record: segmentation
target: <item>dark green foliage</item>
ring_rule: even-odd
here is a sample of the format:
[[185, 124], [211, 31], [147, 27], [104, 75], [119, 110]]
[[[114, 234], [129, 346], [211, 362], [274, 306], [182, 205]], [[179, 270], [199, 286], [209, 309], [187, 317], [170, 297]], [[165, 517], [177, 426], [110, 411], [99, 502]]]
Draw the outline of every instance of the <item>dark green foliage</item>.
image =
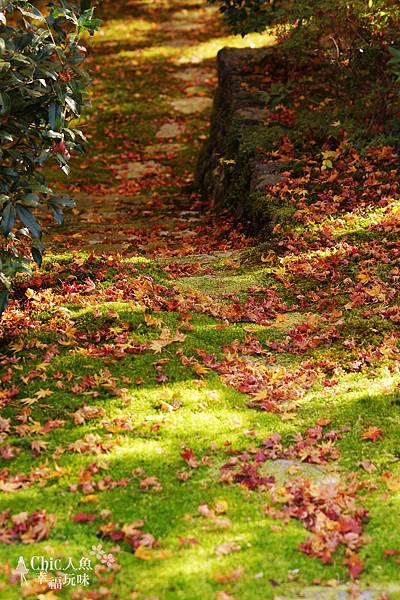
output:
[[251, 32], [262, 32], [279, 17], [279, 12], [276, 0], [210, 0], [211, 2], [220, 4], [220, 10], [228, 24], [234, 32], [244, 35]]
[[393, 48], [389, 48], [389, 51], [391, 55], [391, 59], [389, 61], [389, 66], [391, 67], [392, 71], [394, 74], [398, 83], [400, 82], [400, 50], [392, 47]]
[[296, 25], [291, 30], [327, 41], [329, 37], [339, 53], [346, 51], [356, 52], [368, 48], [372, 45], [385, 46], [386, 40], [395, 39], [398, 35], [400, 16], [400, 4], [394, 1], [384, 0], [209, 0], [213, 3], [219, 4], [220, 10], [228, 24], [234, 32], [244, 35], [253, 31], [258, 32], [264, 31], [269, 25]]
[[86, 55], [86, 49], [79, 44], [83, 32], [94, 33], [101, 22], [94, 17], [90, 0], [83, 0], [81, 7], [64, 0], [52, 2], [42, 11], [32, 4], [23, 0], [0, 0], [0, 225], [3, 241], [0, 247], [0, 315], [6, 307], [12, 279], [19, 272], [30, 272], [30, 258], [40, 266], [43, 252], [42, 229], [33, 213], [46, 206], [58, 222], [62, 223], [62, 207], [74, 205], [70, 199], [53, 195], [42, 173], [42, 165], [50, 159], [55, 160], [65, 174], [69, 173], [68, 161], [72, 152], [83, 152], [84, 135], [71, 124], [82, 112], [87, 103], [86, 94], [91, 80], [82, 68]]

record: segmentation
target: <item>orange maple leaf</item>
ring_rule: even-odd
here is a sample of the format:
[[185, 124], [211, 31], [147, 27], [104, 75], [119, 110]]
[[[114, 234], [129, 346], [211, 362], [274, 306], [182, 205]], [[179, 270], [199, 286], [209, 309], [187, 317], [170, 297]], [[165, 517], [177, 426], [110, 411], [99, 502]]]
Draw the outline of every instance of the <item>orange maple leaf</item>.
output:
[[377, 427], [373, 426], [366, 428], [362, 434], [362, 439], [364, 440], [371, 441], [375, 443], [376, 442], [383, 437], [383, 433], [381, 429]]

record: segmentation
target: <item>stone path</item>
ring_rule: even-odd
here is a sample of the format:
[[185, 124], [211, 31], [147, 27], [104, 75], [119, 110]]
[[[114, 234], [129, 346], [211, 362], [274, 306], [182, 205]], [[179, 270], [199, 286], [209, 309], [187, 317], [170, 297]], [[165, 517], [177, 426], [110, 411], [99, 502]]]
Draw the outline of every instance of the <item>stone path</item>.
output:
[[[203, 42], [205, 32], [209, 29], [221, 27], [217, 9], [197, 0], [188, 0], [182, 9], [178, 1], [174, 11], [164, 20], [159, 21], [159, 5], [140, 5], [153, 21], [147, 40], [149, 52], [166, 51], [172, 47], [171, 55], [162, 66], [158, 61], [153, 62], [141, 57], [142, 50], [139, 43], [135, 64], [146, 69], [143, 82], [161, 77], [160, 86], [167, 84], [160, 96], [137, 92], [134, 97], [143, 97], [154, 112], [155, 132], [150, 138], [146, 135], [135, 141], [135, 158], [128, 157], [128, 152], [115, 156], [118, 161], [106, 160], [110, 176], [101, 193], [77, 193], [73, 185], [78, 210], [66, 218], [64, 230], [51, 231], [55, 249], [59, 248], [57, 242], [66, 232], [73, 240], [67, 247], [99, 253], [109, 250], [121, 251], [125, 254], [146, 253], [161, 258], [162, 250], [169, 256], [187, 256], [186, 261], [207, 253], [207, 233], [191, 227], [183, 228], [183, 223], [189, 220], [185, 211], [188, 207], [192, 211], [190, 223], [194, 224], [194, 218], [203, 219], [204, 208], [189, 194], [180, 191], [193, 180], [197, 157], [207, 135], [216, 81], [215, 56], [226, 43], [225, 39]], [[242, 47], [264, 44], [270, 38], [256, 35], [254, 39], [229, 38], [229, 44]], [[106, 93], [121, 96], [127, 93], [123, 75], [115, 90], [107, 89]], [[111, 245], [108, 233], [112, 229], [119, 234]], [[94, 39], [95, 56], [102, 37]], [[174, 191], [160, 194], [160, 189], [163, 185]], [[233, 250], [242, 247], [233, 240], [229, 249]], [[139, 122], [143, 115], [133, 113], [131, 117]], [[96, 140], [88, 152], [97, 153]], [[165, 106], [157, 115], [160, 98]], [[112, 138], [100, 143], [106, 147], [115, 136], [113, 132]], [[139, 240], [144, 227], [148, 232], [143, 240]], [[187, 248], [183, 253], [181, 241], [184, 237]], [[116, 41], [110, 44], [110, 50], [116, 51]], [[132, 228], [141, 230], [132, 234]], [[165, 73], [159, 71], [167, 65]]]
[[[159, 24], [154, 50], [158, 44], [174, 50], [171, 61], [175, 68], [169, 73], [174, 86], [164, 91], [168, 113], [164, 109], [154, 113], [154, 135], [134, 140], [134, 152], [122, 152], [117, 163], [110, 162], [107, 166], [109, 173], [109, 188], [97, 193], [86, 191], [76, 192], [77, 210], [67, 218], [64, 230], [52, 230], [52, 245], [55, 250], [63, 248], [101, 254], [118, 253], [128, 257], [137, 255], [156, 259], [161, 262], [199, 263], [203, 266], [219, 264], [232, 275], [240, 262], [243, 237], [240, 233], [231, 236], [223, 248], [215, 239], [217, 216], [203, 206], [196, 195], [184, 189], [192, 182], [196, 156], [206, 134], [210, 114], [215, 78], [214, 63], [202, 58], [192, 36], [200, 35], [209, 22], [210, 12], [199, 8], [191, 16], [192, 21], [188, 22], [188, 12], [178, 10], [169, 21]], [[223, 275], [206, 274], [200, 277], [190, 276], [182, 278], [178, 284], [182, 289], [193, 288], [216, 298], [227, 292], [234, 293], [249, 287], [249, 282], [231, 276], [224, 281]], [[292, 475], [308, 477], [319, 483], [338, 479], [338, 474], [325, 469], [287, 460], [276, 460], [265, 465], [266, 472], [275, 476], [278, 481], [284, 482]], [[325, 587], [318, 586], [298, 590], [297, 595], [285, 600], [306, 599], [342, 600], [352, 597], [347, 587]], [[383, 590], [365, 590], [357, 597], [363, 600], [376, 600]], [[160, 68], [157, 62], [151, 63], [144, 77], [154, 78]], [[149, 97], [148, 102], [155, 108], [158, 99]], [[192, 151], [191, 161], [183, 156], [188, 149]], [[202, 121], [200, 125], [193, 126], [193, 119]], [[214, 55], [219, 48], [217, 43], [213, 48]], [[134, 117], [140, 120], [142, 115], [138, 114]], [[67, 231], [68, 237], [66, 243], [64, 237]], [[96, 146], [90, 151], [96, 153]], [[255, 272], [254, 283], [258, 280]], [[140, 49], [138, 61], [140, 66]]]

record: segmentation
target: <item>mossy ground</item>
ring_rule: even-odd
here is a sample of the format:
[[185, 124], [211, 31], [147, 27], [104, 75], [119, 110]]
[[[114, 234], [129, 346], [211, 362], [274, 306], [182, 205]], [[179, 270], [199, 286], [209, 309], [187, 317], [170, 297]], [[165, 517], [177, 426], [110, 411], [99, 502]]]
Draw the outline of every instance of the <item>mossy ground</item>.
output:
[[[328, 417], [332, 429], [349, 428], [340, 443], [338, 467], [374, 484], [362, 494], [362, 503], [371, 513], [365, 531], [371, 540], [360, 550], [365, 566], [359, 586], [381, 588], [398, 581], [399, 566], [394, 557], [383, 558], [386, 548], [399, 549], [400, 484], [388, 489], [383, 474], [390, 470], [393, 482], [400, 481], [399, 375], [395, 350], [388, 351], [384, 337], [396, 333], [397, 323], [378, 315], [364, 316], [361, 308], [343, 308], [349, 300], [345, 281], [360, 272], [360, 265], [352, 262], [340, 265], [337, 325], [342, 335], [303, 352], [273, 352], [277, 364], [293, 370], [304, 360], [333, 364], [337, 385], [314, 384], [299, 401], [296, 410], [275, 414], [248, 408], [249, 396], [224, 384], [218, 374], [209, 369], [199, 374], [190, 364], [182, 364], [180, 348], [186, 357], [197, 357], [198, 348], [223, 360], [225, 345], [244, 339], [249, 328], [263, 345], [284, 340], [289, 330], [325, 312], [323, 305], [299, 307], [299, 296], [332, 291], [332, 282], [311, 272], [290, 270], [297, 260], [307, 262], [332, 254], [331, 249], [296, 251], [279, 259], [279, 239], [241, 253], [221, 238], [222, 257], [213, 245], [219, 218], [200, 214], [195, 200], [181, 189], [191, 181], [198, 151], [208, 129], [209, 112], [184, 116], [171, 111], [170, 99], [189, 95], [173, 76], [187, 69], [204, 69], [201, 90], [211, 96], [215, 85], [214, 60], [217, 49], [225, 45], [263, 44], [272, 40], [258, 36], [243, 40], [225, 36], [217, 15], [195, 2], [169, 2], [112, 3], [112, 14], [92, 44], [91, 65], [95, 80], [93, 107], [85, 125], [92, 146], [86, 158], [74, 162], [70, 183], [58, 181], [58, 185], [79, 192], [84, 201], [63, 229], [66, 241], [51, 227], [52, 243], [42, 273], [45, 283], [32, 284], [38, 302], [24, 299], [25, 287], [10, 319], [20, 319], [3, 348], [5, 371], [11, 367], [10, 379], [4, 378], [5, 387], [18, 384], [20, 392], [1, 412], [14, 425], [24, 406], [30, 406], [29, 431], [24, 437], [12, 430], [6, 441], [21, 450], [17, 457], [3, 465], [13, 475], [47, 467], [52, 475], [13, 493], [1, 493], [0, 508], [15, 513], [44, 509], [58, 519], [47, 540], [30, 545], [0, 545], [3, 580], [0, 597], [9, 600], [21, 597], [21, 587], [9, 584], [9, 572], [22, 554], [27, 563], [32, 555], [72, 557], [77, 560], [100, 542], [116, 556], [121, 569], [95, 578], [79, 598], [109, 588], [109, 597], [202, 600], [213, 598], [223, 590], [240, 600], [296, 597], [316, 580], [346, 582], [349, 578], [340, 551], [333, 564], [325, 565], [299, 551], [299, 545], [309, 534], [295, 519], [281, 525], [261, 512], [267, 493], [219, 483], [219, 467], [227, 460], [226, 449], [244, 449], [274, 433], [281, 433], [287, 444], [299, 432]], [[170, 156], [162, 151], [156, 161], [174, 168], [171, 179], [132, 181], [117, 177], [111, 165], [146, 160], [160, 126], [167, 121], [183, 123], [186, 131], [177, 140], [186, 148]], [[212, 317], [210, 306], [229, 306], [233, 294], [242, 303], [260, 288], [274, 287], [289, 309], [266, 325]], [[142, 561], [123, 544], [99, 538], [100, 512], [111, 510], [110, 519], [121, 525], [144, 520], [144, 530], [155, 536], [164, 552]], [[162, 328], [181, 329], [187, 337], [158, 351], [148, 349], [137, 354], [90, 355], [87, 344], [119, 344], [118, 335], [126, 329], [139, 345], [159, 340]], [[381, 234], [370, 229], [386, 209], [370, 209], [333, 224], [337, 239], [377, 240]], [[129, 478], [129, 485], [86, 494], [68, 488], [79, 480], [80, 471], [96, 460], [113, 480]], [[190, 299], [197, 293], [199, 310], [153, 307], [139, 290], [151, 276], [154, 283]], [[113, 442], [109, 452], [99, 454], [71, 452], [69, 445], [90, 433]], [[218, 526], [199, 515], [198, 505], [212, 506], [225, 500], [227, 524]], [[348, 367], [354, 353], [380, 346], [382, 355], [356, 371]], [[104, 409], [104, 417], [77, 425], [70, 416], [84, 404]], [[138, 469], [159, 480], [162, 491], [140, 489], [140, 478], [131, 474]], [[189, 470], [179, 453], [187, 446], [197, 455], [201, 466]], [[382, 430], [383, 436], [376, 444], [362, 439], [362, 433], [372, 425]], [[49, 419], [64, 419], [65, 425], [42, 436], [39, 428]], [[214, 548], [231, 541], [241, 546], [239, 551], [218, 557]], [[85, 391], [74, 391], [84, 378], [102, 375], [102, 381]], [[31, 590], [38, 598], [73, 597], [74, 590], [66, 588], [57, 594]], [[241, 566], [245, 571], [237, 580], [220, 583], [216, 578]], [[138, 252], [132, 230], [152, 230], [150, 238], [140, 239], [142, 250]], [[32, 455], [31, 442], [39, 437], [49, 444], [38, 456]], [[94, 522], [76, 524], [72, 517], [80, 512], [96, 514]], [[367, 458], [377, 469], [368, 474], [358, 465]], [[193, 31], [176, 31], [171, 24], [193, 25]], [[177, 217], [176, 211], [195, 210], [195, 222], [185, 213]], [[166, 268], [171, 262], [179, 265], [173, 278]], [[184, 272], [184, 265], [197, 265], [198, 272]], [[22, 322], [23, 313], [33, 320], [34, 328]], [[349, 350], [342, 342], [350, 337], [356, 340]], [[36, 394], [45, 388], [52, 393], [42, 399]], [[100, 239], [103, 252], [92, 253]], [[115, 252], [114, 241], [127, 244]], [[186, 481], [178, 476], [183, 470], [190, 475]], [[91, 226], [86, 232], [81, 217]]]

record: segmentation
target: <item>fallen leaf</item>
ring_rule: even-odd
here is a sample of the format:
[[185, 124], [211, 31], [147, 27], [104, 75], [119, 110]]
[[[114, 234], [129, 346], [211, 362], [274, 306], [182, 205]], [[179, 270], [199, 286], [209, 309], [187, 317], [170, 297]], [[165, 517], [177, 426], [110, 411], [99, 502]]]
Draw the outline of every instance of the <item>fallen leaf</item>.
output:
[[216, 600], [235, 600], [234, 596], [231, 595], [225, 591], [218, 591], [216, 595]]
[[362, 435], [362, 439], [364, 440], [371, 441], [374, 443], [383, 438], [383, 432], [380, 428], [373, 426], [372, 426], [363, 431]]
[[347, 558], [343, 562], [347, 567], [348, 571], [352, 579], [358, 579], [360, 575], [363, 570], [363, 563], [361, 559], [356, 553]]
[[43, 399], [50, 396], [54, 393], [53, 391], [47, 388], [45, 389], [39, 389], [35, 394], [37, 399]]
[[95, 514], [89, 513], [85, 513], [81, 512], [76, 514], [73, 517], [74, 522], [81, 523], [93, 522], [95, 520], [96, 516]]
[[214, 510], [216, 514], [224, 514], [226, 513], [228, 509], [228, 505], [227, 501], [223, 500], [217, 500], [214, 505]]
[[242, 566], [238, 566], [235, 570], [226, 572], [227, 573], [219, 574], [219, 573], [213, 575], [213, 579], [217, 582], [222, 584], [237, 580], [238, 579], [243, 576], [244, 572], [244, 568]]
[[367, 459], [364, 460], [357, 463], [357, 464], [367, 472], [370, 473], [375, 472], [377, 469], [376, 465], [369, 460]]
[[241, 546], [235, 542], [226, 542], [219, 545], [215, 548], [215, 554], [218, 556], [228, 555], [234, 552], [237, 552], [241, 550]]
[[152, 555], [151, 550], [143, 546], [139, 546], [135, 551], [134, 556], [139, 559], [147, 561], [151, 559]]

